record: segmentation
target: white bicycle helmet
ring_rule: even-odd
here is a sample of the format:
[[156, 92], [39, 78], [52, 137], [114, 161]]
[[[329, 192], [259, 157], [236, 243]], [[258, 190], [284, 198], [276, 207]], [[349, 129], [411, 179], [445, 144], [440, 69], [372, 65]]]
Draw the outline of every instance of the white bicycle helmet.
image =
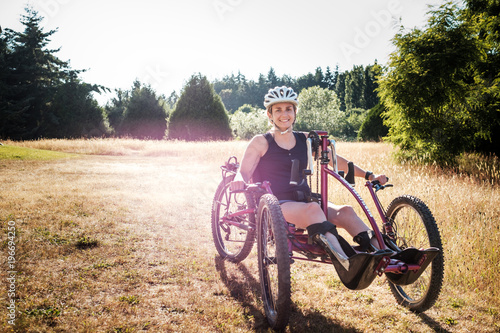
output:
[[266, 109], [273, 105], [277, 103], [288, 102], [294, 104], [296, 108], [298, 104], [297, 96], [298, 97], [297, 93], [295, 93], [293, 89], [285, 86], [280, 87], [275, 87], [274, 89], [270, 89], [264, 98], [264, 105]]

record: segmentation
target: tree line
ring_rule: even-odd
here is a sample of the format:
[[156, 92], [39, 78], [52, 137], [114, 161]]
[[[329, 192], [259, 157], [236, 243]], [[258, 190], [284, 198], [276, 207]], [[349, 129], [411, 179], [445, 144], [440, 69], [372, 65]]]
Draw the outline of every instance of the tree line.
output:
[[240, 107], [245, 104], [262, 107], [263, 97], [269, 89], [278, 86], [287, 86], [292, 87], [298, 92], [314, 86], [334, 91], [339, 98], [340, 110], [344, 112], [354, 109], [362, 109], [367, 110], [372, 108], [378, 104], [379, 100], [376, 90], [377, 86], [377, 77], [382, 74], [382, 68], [375, 59], [375, 64], [366, 66], [355, 66], [350, 70], [340, 72], [337, 66], [333, 72], [329, 66], [324, 70], [319, 66], [314, 73], [308, 73], [297, 78], [292, 77], [286, 74], [280, 77], [276, 74], [275, 70], [271, 67], [267, 74], [260, 74], [257, 80], [248, 80], [239, 71], [237, 75], [231, 74], [213, 82], [215, 91], [220, 95], [229, 113], [233, 113]]
[[[27, 7], [21, 21], [25, 28], [21, 33], [7, 28], [0, 36], [0, 137], [21, 140], [41, 138], [65, 138], [107, 136], [120, 136], [161, 139], [168, 134], [167, 127], [179, 96], [175, 91], [167, 98], [157, 93], [149, 86], [137, 81], [133, 82], [129, 90], [116, 89], [114, 97], [103, 107], [99, 106], [92, 94], [110, 91], [106, 87], [85, 83], [78, 77], [82, 70], [71, 69], [68, 63], [57, 58], [56, 54], [59, 50], [48, 49], [50, 38], [57, 30], [44, 32], [40, 24], [43, 19], [33, 8]], [[229, 116], [242, 106], [262, 107], [263, 96], [270, 88], [283, 85], [292, 86], [297, 92], [310, 87], [316, 86], [333, 91], [338, 95], [340, 111], [349, 112], [354, 109], [366, 110], [377, 104], [376, 78], [381, 72], [381, 67], [376, 64], [365, 67], [355, 65], [351, 71], [339, 72], [338, 67], [333, 71], [327, 66], [325, 73], [320, 67], [314, 72], [295, 78], [288, 75], [278, 77], [272, 67], [266, 75], [260, 74], [257, 81], [248, 80], [241, 73], [229, 75], [210, 83], [221, 100]], [[192, 84], [196, 74], [189, 80]]]
[[397, 146], [401, 158], [450, 163], [462, 152], [473, 151], [500, 153], [500, 110], [499, 8], [496, 0], [466, 0], [462, 6], [447, 3], [431, 11], [425, 29], [401, 30], [393, 39], [396, 49], [385, 68], [378, 65], [354, 66], [351, 70], [340, 72], [338, 68], [321, 68], [296, 78], [286, 75], [279, 77], [273, 68], [250, 81], [240, 72], [210, 82], [200, 73], [193, 75], [179, 94], [174, 91], [167, 97], [156, 92], [148, 85], [135, 80], [129, 90], [115, 90], [115, 97], [104, 106], [99, 106], [92, 94], [110, 90], [102, 86], [85, 83], [79, 77], [81, 70], [70, 69], [69, 63], [56, 58], [57, 50], [48, 50], [49, 37], [57, 31], [44, 32], [40, 25], [41, 17], [28, 7], [21, 20], [26, 29], [22, 33], [7, 29], [0, 34], [0, 137], [20, 140], [44, 137], [65, 138], [101, 136], [121, 136], [158, 139], [166, 138], [194, 140], [248, 138], [269, 128], [262, 104], [264, 94], [271, 88], [284, 85], [293, 87], [299, 94], [299, 114], [296, 130], [324, 129], [327, 124], [331, 135], [344, 139], [377, 140], [383, 137]]

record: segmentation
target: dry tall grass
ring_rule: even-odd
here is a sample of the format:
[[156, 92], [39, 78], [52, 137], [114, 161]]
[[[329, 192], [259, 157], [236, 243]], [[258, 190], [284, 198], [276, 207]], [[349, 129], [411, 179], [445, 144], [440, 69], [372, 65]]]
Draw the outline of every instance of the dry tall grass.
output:
[[[210, 209], [212, 197], [220, 177], [219, 166], [231, 155], [241, 156], [247, 142], [214, 142], [196, 143], [104, 139], [100, 140], [45, 140], [26, 142], [6, 142], [6, 144], [83, 154], [79, 159], [51, 161], [0, 161], [2, 188], [0, 195], [0, 218], [3, 232], [1, 280], [6, 287], [7, 221], [15, 221], [17, 230], [16, 258], [19, 272], [16, 281], [17, 326], [7, 324], [6, 302], [0, 309], [1, 326], [4, 331], [33, 332], [130, 332], [145, 330], [156, 332], [233, 332], [268, 331], [260, 299], [255, 250], [248, 259], [237, 265], [218, 260], [210, 232]], [[498, 223], [500, 196], [498, 187], [479, 182], [474, 177], [446, 173], [437, 168], [397, 165], [390, 158], [391, 147], [384, 144], [339, 143], [338, 152], [369, 170], [387, 173], [395, 187], [382, 192], [380, 198], [386, 205], [397, 195], [408, 193], [418, 196], [428, 204], [439, 225], [445, 249], [446, 268], [444, 288], [437, 305], [422, 315], [416, 315], [397, 305], [382, 278], [363, 291], [350, 291], [341, 285], [332, 267], [320, 264], [296, 263], [292, 266], [294, 305], [288, 332], [348, 331], [479, 332], [499, 332], [500, 304], [499, 254], [500, 232]], [[346, 196], [332, 191], [332, 200], [350, 202]], [[365, 196], [365, 190], [357, 184], [358, 191]]]

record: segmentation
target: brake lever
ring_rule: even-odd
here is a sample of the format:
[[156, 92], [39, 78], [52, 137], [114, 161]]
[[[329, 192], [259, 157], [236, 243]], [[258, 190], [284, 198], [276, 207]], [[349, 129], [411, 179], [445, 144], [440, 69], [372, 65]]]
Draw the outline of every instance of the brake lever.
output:
[[[371, 183], [374, 189], [375, 187], [375, 192], [385, 189], [387, 187], [393, 187], [393, 184], [389, 184], [381, 185], [379, 181], [377, 180], [375, 180], [371, 182]], [[388, 180], [389, 180], [388, 176], [387, 179]]]

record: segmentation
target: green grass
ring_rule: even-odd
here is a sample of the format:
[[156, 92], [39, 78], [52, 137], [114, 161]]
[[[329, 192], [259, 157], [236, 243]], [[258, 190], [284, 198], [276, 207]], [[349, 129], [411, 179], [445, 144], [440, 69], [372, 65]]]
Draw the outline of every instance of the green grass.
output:
[[55, 151], [37, 149], [4, 145], [0, 146], [0, 160], [52, 160], [68, 158], [73, 158], [79, 155]]

